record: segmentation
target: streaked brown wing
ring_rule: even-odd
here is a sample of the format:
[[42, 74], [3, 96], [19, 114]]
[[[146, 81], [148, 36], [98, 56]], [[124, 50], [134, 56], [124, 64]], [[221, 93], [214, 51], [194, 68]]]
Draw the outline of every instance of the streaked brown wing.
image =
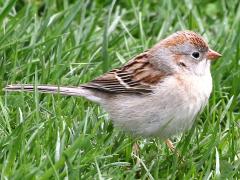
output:
[[149, 56], [148, 52], [146, 52], [139, 55], [132, 60], [124, 66], [120, 68], [116, 69], [113, 70], [99, 77], [88, 83], [83, 85], [83, 87], [95, 89], [112, 93], [136, 93], [140, 94], [151, 93], [155, 85], [163, 79], [166, 75], [165, 73], [161, 72], [155, 68], [154, 67], [150, 62], [149, 60]]

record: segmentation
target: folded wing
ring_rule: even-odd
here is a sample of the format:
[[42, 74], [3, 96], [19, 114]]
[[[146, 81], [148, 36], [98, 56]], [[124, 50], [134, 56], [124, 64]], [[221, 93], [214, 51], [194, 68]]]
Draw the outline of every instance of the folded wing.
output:
[[136, 57], [124, 66], [120, 68], [116, 69], [113, 70], [97, 78], [86, 84], [82, 85], [82, 86], [86, 88], [90, 88], [111, 93], [135, 93], [142, 94], [151, 93], [157, 83], [159, 83], [166, 75], [165, 73], [160, 71], [154, 67], [151, 63], [149, 59], [150, 59], [148, 52], [144, 52]]

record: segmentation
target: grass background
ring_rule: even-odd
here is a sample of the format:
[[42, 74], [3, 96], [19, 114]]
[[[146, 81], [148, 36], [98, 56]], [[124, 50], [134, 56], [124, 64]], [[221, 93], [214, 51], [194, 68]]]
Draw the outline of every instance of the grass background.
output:
[[[212, 72], [214, 83], [214, 87], [209, 104], [190, 131], [173, 138], [180, 157], [169, 151], [165, 144], [157, 138], [144, 139], [140, 138], [136, 139], [127, 134], [122, 133], [120, 129], [114, 128], [106, 113], [97, 105], [82, 98], [62, 97], [58, 95], [44, 95], [36, 93], [19, 93], [7, 94], [0, 90], [0, 179], [98, 179], [217, 179], [236, 179], [240, 178], [240, 43], [240, 4], [238, 0], [223, 0], [219, 1], [201, 0], [196, 1], [190, 0], [181, 1], [175, 0], [149, 1], [145, 0], [139, 1], [132, 0], [126, 1], [83, 1], [71, 0], [67, 1], [49, 0], [7, 0], [0, 2], [0, 89], [9, 83], [33, 83], [71, 85], [77, 85], [86, 82], [107, 71], [124, 63], [132, 57], [150, 47], [161, 39], [178, 30], [188, 29], [201, 33], [208, 40], [211, 47], [224, 55], [219, 61], [213, 63]], [[132, 156], [132, 145], [136, 140], [140, 144], [141, 152], [138, 158], [140, 164], [137, 164], [137, 158]]]

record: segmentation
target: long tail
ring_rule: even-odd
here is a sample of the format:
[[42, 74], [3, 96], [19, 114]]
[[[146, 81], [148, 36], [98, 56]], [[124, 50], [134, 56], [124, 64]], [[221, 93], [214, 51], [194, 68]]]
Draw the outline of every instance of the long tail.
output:
[[101, 99], [97, 94], [90, 90], [80, 86], [81, 87], [68, 87], [49, 85], [42, 85], [24, 84], [14, 84], [12, 85], [7, 85], [4, 90], [9, 92], [19, 92], [23, 91], [30, 92], [34, 92], [35, 90], [42, 93], [58, 94], [72, 96], [82, 96], [92, 101], [99, 102], [101, 101]]

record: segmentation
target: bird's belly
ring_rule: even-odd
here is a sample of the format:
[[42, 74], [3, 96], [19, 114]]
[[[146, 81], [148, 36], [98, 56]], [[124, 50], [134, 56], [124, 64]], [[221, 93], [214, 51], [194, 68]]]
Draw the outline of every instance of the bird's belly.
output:
[[136, 135], [147, 136], [157, 136], [164, 139], [190, 128], [192, 125], [196, 116], [206, 104], [209, 96], [210, 92], [206, 94], [200, 90], [195, 91], [187, 93], [182, 88], [171, 87], [171, 84], [177, 84], [174, 82], [170, 82], [170, 84], [164, 84], [168, 91], [164, 88], [157, 90], [157, 92], [151, 95], [140, 98], [139, 96], [126, 96], [116, 97], [110, 104], [108, 101], [108, 106], [104, 108], [109, 112], [110, 116], [114, 123], [116, 125], [125, 131], [129, 131]]
[[160, 137], [164, 139], [184, 131], [188, 129], [192, 126], [194, 119], [199, 111], [200, 111], [200, 107], [198, 107], [194, 105], [190, 106], [188, 106], [176, 108], [169, 108], [168, 110], [164, 109], [159, 109], [159, 112], [151, 111], [145, 112], [147, 111], [142, 111], [141, 116], [130, 116], [131, 112], [129, 112], [129, 116], [125, 116], [124, 122], [121, 118], [115, 117], [113, 115], [113, 119], [117, 120], [116, 123], [119, 126], [123, 128], [123, 130], [127, 130], [133, 133], [134, 134], [145, 136], [156, 136]]
[[[124, 107], [118, 107], [118, 110], [108, 111], [112, 120], [113, 120], [115, 125], [124, 131], [128, 131], [135, 135], [147, 137], [150, 136], [156, 136], [164, 139], [181, 132], [186, 130], [190, 128], [193, 123], [194, 119], [200, 110], [202, 105], [195, 103], [185, 105], [187, 104], [181, 101], [177, 102], [176, 100], [174, 104], [170, 103], [165, 104], [165, 106], [159, 107], [156, 110], [154, 106], [150, 107], [146, 107], [146, 102], [141, 103], [133, 108], [128, 106]], [[114, 108], [112, 106], [110, 109]], [[154, 101], [151, 102], [154, 104]]]

